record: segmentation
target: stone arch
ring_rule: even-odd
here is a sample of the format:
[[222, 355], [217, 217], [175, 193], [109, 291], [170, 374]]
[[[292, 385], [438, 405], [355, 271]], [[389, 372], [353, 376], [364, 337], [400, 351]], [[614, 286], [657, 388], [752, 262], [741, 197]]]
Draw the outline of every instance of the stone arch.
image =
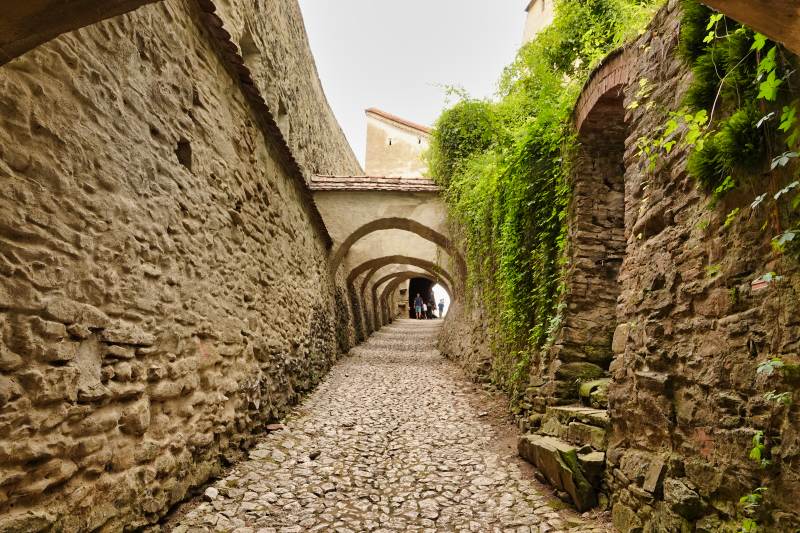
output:
[[[388, 266], [390, 265], [385, 265], [371, 269], [363, 279], [361, 283], [361, 293], [362, 297], [373, 276], [383, 268], [383, 266]], [[439, 282], [448, 287], [448, 292], [450, 292], [450, 285], [439, 275], [433, 270], [429, 268], [416, 265], [401, 265], [404, 266], [415, 266], [426, 272], [432, 276], [437, 277]], [[378, 287], [381, 283], [386, 281], [386, 278], [390, 277], [393, 273], [383, 276], [383, 281], [377, 281], [373, 283], [373, 287]], [[401, 266], [400, 264], [395, 266]]]
[[560, 400], [575, 400], [579, 398], [574, 375], [581, 375], [585, 380], [606, 376], [613, 356], [612, 341], [617, 322], [616, 307], [621, 290], [618, 278], [627, 245], [625, 219], [625, 171], [624, 158], [627, 133], [624, 91], [628, 83], [629, 71], [626, 51], [622, 49], [611, 55], [593, 74], [580, 97], [574, 114], [578, 138], [578, 147], [570, 178], [572, 194], [568, 210], [567, 265], [565, 274], [566, 286], [564, 301], [567, 311], [552, 350], [555, 380], [553, 394]]
[[454, 294], [450, 285], [444, 280], [429, 271], [422, 272], [406, 270], [404, 271], [391, 273], [375, 281], [372, 287], [373, 305], [379, 304], [383, 306], [387, 305], [387, 297], [395, 289], [387, 290], [391, 285], [387, 285], [381, 293], [380, 299], [376, 293], [379, 287], [388, 281], [395, 280], [399, 282], [416, 277], [424, 278], [441, 285], [446, 291], [452, 300]]
[[336, 271], [354, 244], [361, 239], [373, 232], [387, 230], [398, 230], [410, 232], [436, 244], [454, 257], [457, 261], [461, 260], [459, 254], [455, 250], [449, 238], [441, 233], [415, 220], [401, 217], [387, 217], [370, 221], [353, 231], [339, 246], [331, 256], [330, 267], [332, 272]]
[[591, 113], [597, 113], [598, 105], [603, 106], [608, 104], [609, 97], [617, 96], [622, 99], [622, 89], [629, 84], [631, 70], [630, 66], [631, 60], [627, 48], [619, 48], [607, 56], [594, 70], [585, 84], [577, 102], [573, 114], [577, 132], [582, 131], [584, 124]]
[[[389, 297], [396, 289], [398, 284], [407, 279], [415, 277], [425, 278], [434, 283], [442, 283], [436, 276], [426, 272], [410, 271], [394, 272], [386, 276], [375, 282], [372, 288], [373, 304], [375, 307], [376, 317], [378, 312], [378, 308], [380, 308], [383, 325], [391, 321], [392, 314], [389, 309]], [[380, 295], [377, 294], [378, 289], [382, 284], [390, 281], [384, 288]]]
[[[390, 282], [384, 289], [381, 294], [379, 300], [380, 301], [385, 303], [389, 295], [395, 290], [397, 286], [404, 281], [417, 277], [425, 278], [442, 285], [442, 287], [446, 290], [452, 302], [454, 294], [451, 288], [441, 280], [436, 280], [431, 277], [418, 272], [409, 272], [398, 273], [395, 279]], [[376, 289], [379, 284], [376, 284]]]
[[375, 281], [373, 285], [373, 292], [384, 283], [398, 277], [408, 274], [410, 275], [408, 279], [411, 277], [423, 277], [441, 285], [452, 298], [453, 292], [449, 284], [445, 280], [436, 277], [436, 275], [430, 272], [422, 272], [406, 270], [406, 271], [391, 273]]
[[[378, 287], [389, 279], [398, 274], [398, 272], [393, 272], [384, 276], [379, 280], [372, 283], [372, 291], [371, 289], [373, 315], [369, 317], [369, 313], [365, 313], [365, 318], [372, 331], [379, 329], [386, 321], [379, 323], [380, 318], [383, 315], [378, 315], [378, 303], [376, 291]], [[417, 272], [422, 277], [441, 284], [445, 287], [449, 294], [453, 294], [450, 285], [443, 277], [431, 268], [417, 265], [402, 265], [405, 266], [415, 266], [424, 272]], [[401, 266], [391, 263], [388, 265], [382, 265], [371, 268], [363, 278], [361, 282], [360, 291], [361, 301], [365, 303], [365, 294], [373, 276], [385, 266]]]
[[393, 255], [373, 259], [365, 262], [352, 269], [347, 278], [348, 283], [352, 283], [357, 277], [373, 268], [393, 264], [406, 264], [429, 270], [433, 273], [447, 281], [452, 287], [453, 283], [453, 277], [442, 267], [430, 261], [416, 257], [400, 255]]
[[3, 16], [0, 22], [0, 66], [30, 50], [64, 33], [82, 28], [109, 18], [124, 14], [147, 4], [158, 2], [159, 0], [90, 0], [65, 2], [61, 0], [40, 0], [27, 2], [10, 2], [3, 6]]

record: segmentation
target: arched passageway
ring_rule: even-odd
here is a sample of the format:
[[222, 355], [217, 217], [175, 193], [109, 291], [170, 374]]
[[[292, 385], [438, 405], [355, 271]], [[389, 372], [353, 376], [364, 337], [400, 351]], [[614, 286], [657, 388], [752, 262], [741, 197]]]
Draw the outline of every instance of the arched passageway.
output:
[[410, 232], [434, 243], [449, 253], [455, 253], [450, 239], [443, 234], [416, 220], [400, 217], [388, 217], [374, 220], [356, 229], [336, 249], [332, 256], [330, 264], [332, 271], [336, 271], [347, 254], [355, 243], [364, 237], [374, 232], [385, 230], [398, 230]]
[[442, 267], [431, 261], [415, 257], [399, 255], [395, 255], [376, 258], [361, 264], [352, 269], [348, 275], [348, 282], [351, 282], [364, 273], [375, 267], [380, 267], [393, 264], [403, 265], [404, 264], [414, 266], [428, 270], [446, 281], [452, 286], [453, 280], [452, 276]]
[[628, 65], [625, 53], [621, 50], [599, 67], [585, 87], [576, 109], [576, 122], [579, 146], [575, 164], [571, 175], [572, 195], [569, 211], [567, 249], [568, 261], [564, 299], [568, 311], [553, 349], [556, 363], [554, 396], [566, 400], [577, 400], [580, 395], [572, 374], [578, 369], [588, 378], [605, 376], [613, 357], [612, 340], [616, 325], [616, 304], [621, 291], [618, 278], [626, 247], [624, 158], [626, 135], [624, 96], [623, 92], [628, 80]]

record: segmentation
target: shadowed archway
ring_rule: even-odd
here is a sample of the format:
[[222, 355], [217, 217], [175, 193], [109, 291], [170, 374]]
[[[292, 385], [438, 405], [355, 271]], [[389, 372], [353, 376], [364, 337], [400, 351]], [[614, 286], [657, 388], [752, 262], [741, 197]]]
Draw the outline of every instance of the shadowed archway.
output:
[[[454, 294], [448, 285], [447, 285], [441, 280], [436, 280], [418, 272], [397, 273], [396, 279], [390, 281], [384, 288], [378, 300], [385, 306], [388, 305], [388, 298], [396, 289], [399, 284], [409, 279], [418, 278], [416, 277], [427, 279], [442, 286], [445, 290], [452, 301], [454, 297]], [[377, 290], [378, 285], [377, 284], [373, 290]]]
[[[396, 281], [401, 282], [414, 277], [429, 279], [432, 283], [441, 285], [452, 299], [453, 293], [449, 284], [440, 277], [428, 271], [424, 272], [405, 270], [405, 271], [390, 273], [375, 281], [372, 287], [372, 295], [373, 309], [376, 317], [378, 316], [377, 311], [378, 307], [384, 308], [388, 306], [387, 296], [396, 289], [396, 285], [391, 290], [387, 291], [391, 284], [385, 286], [379, 298], [377, 293], [379, 288], [388, 282]], [[387, 323], [384, 317], [383, 324]]]

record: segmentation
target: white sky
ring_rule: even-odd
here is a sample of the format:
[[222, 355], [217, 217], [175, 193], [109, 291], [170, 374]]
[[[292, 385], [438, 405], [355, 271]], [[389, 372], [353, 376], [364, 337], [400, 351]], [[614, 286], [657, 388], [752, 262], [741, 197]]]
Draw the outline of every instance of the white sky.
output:
[[357, 156], [363, 165], [366, 139], [365, 108], [375, 107], [422, 124], [432, 124], [444, 107], [445, 95], [441, 85], [463, 86], [473, 97], [492, 96], [503, 68], [513, 60], [522, 38], [527, 0], [299, 0], [322, 83], [331, 106]]

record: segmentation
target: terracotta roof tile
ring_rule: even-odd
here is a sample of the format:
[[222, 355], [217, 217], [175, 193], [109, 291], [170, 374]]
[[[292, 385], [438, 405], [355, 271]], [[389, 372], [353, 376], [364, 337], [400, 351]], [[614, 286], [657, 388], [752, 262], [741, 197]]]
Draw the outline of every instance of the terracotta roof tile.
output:
[[317, 175], [312, 177], [310, 186], [313, 191], [331, 191], [335, 190], [352, 191], [393, 191], [416, 192], [439, 192], [439, 188], [430, 178], [422, 177], [394, 177], [372, 176], [333, 176]]

